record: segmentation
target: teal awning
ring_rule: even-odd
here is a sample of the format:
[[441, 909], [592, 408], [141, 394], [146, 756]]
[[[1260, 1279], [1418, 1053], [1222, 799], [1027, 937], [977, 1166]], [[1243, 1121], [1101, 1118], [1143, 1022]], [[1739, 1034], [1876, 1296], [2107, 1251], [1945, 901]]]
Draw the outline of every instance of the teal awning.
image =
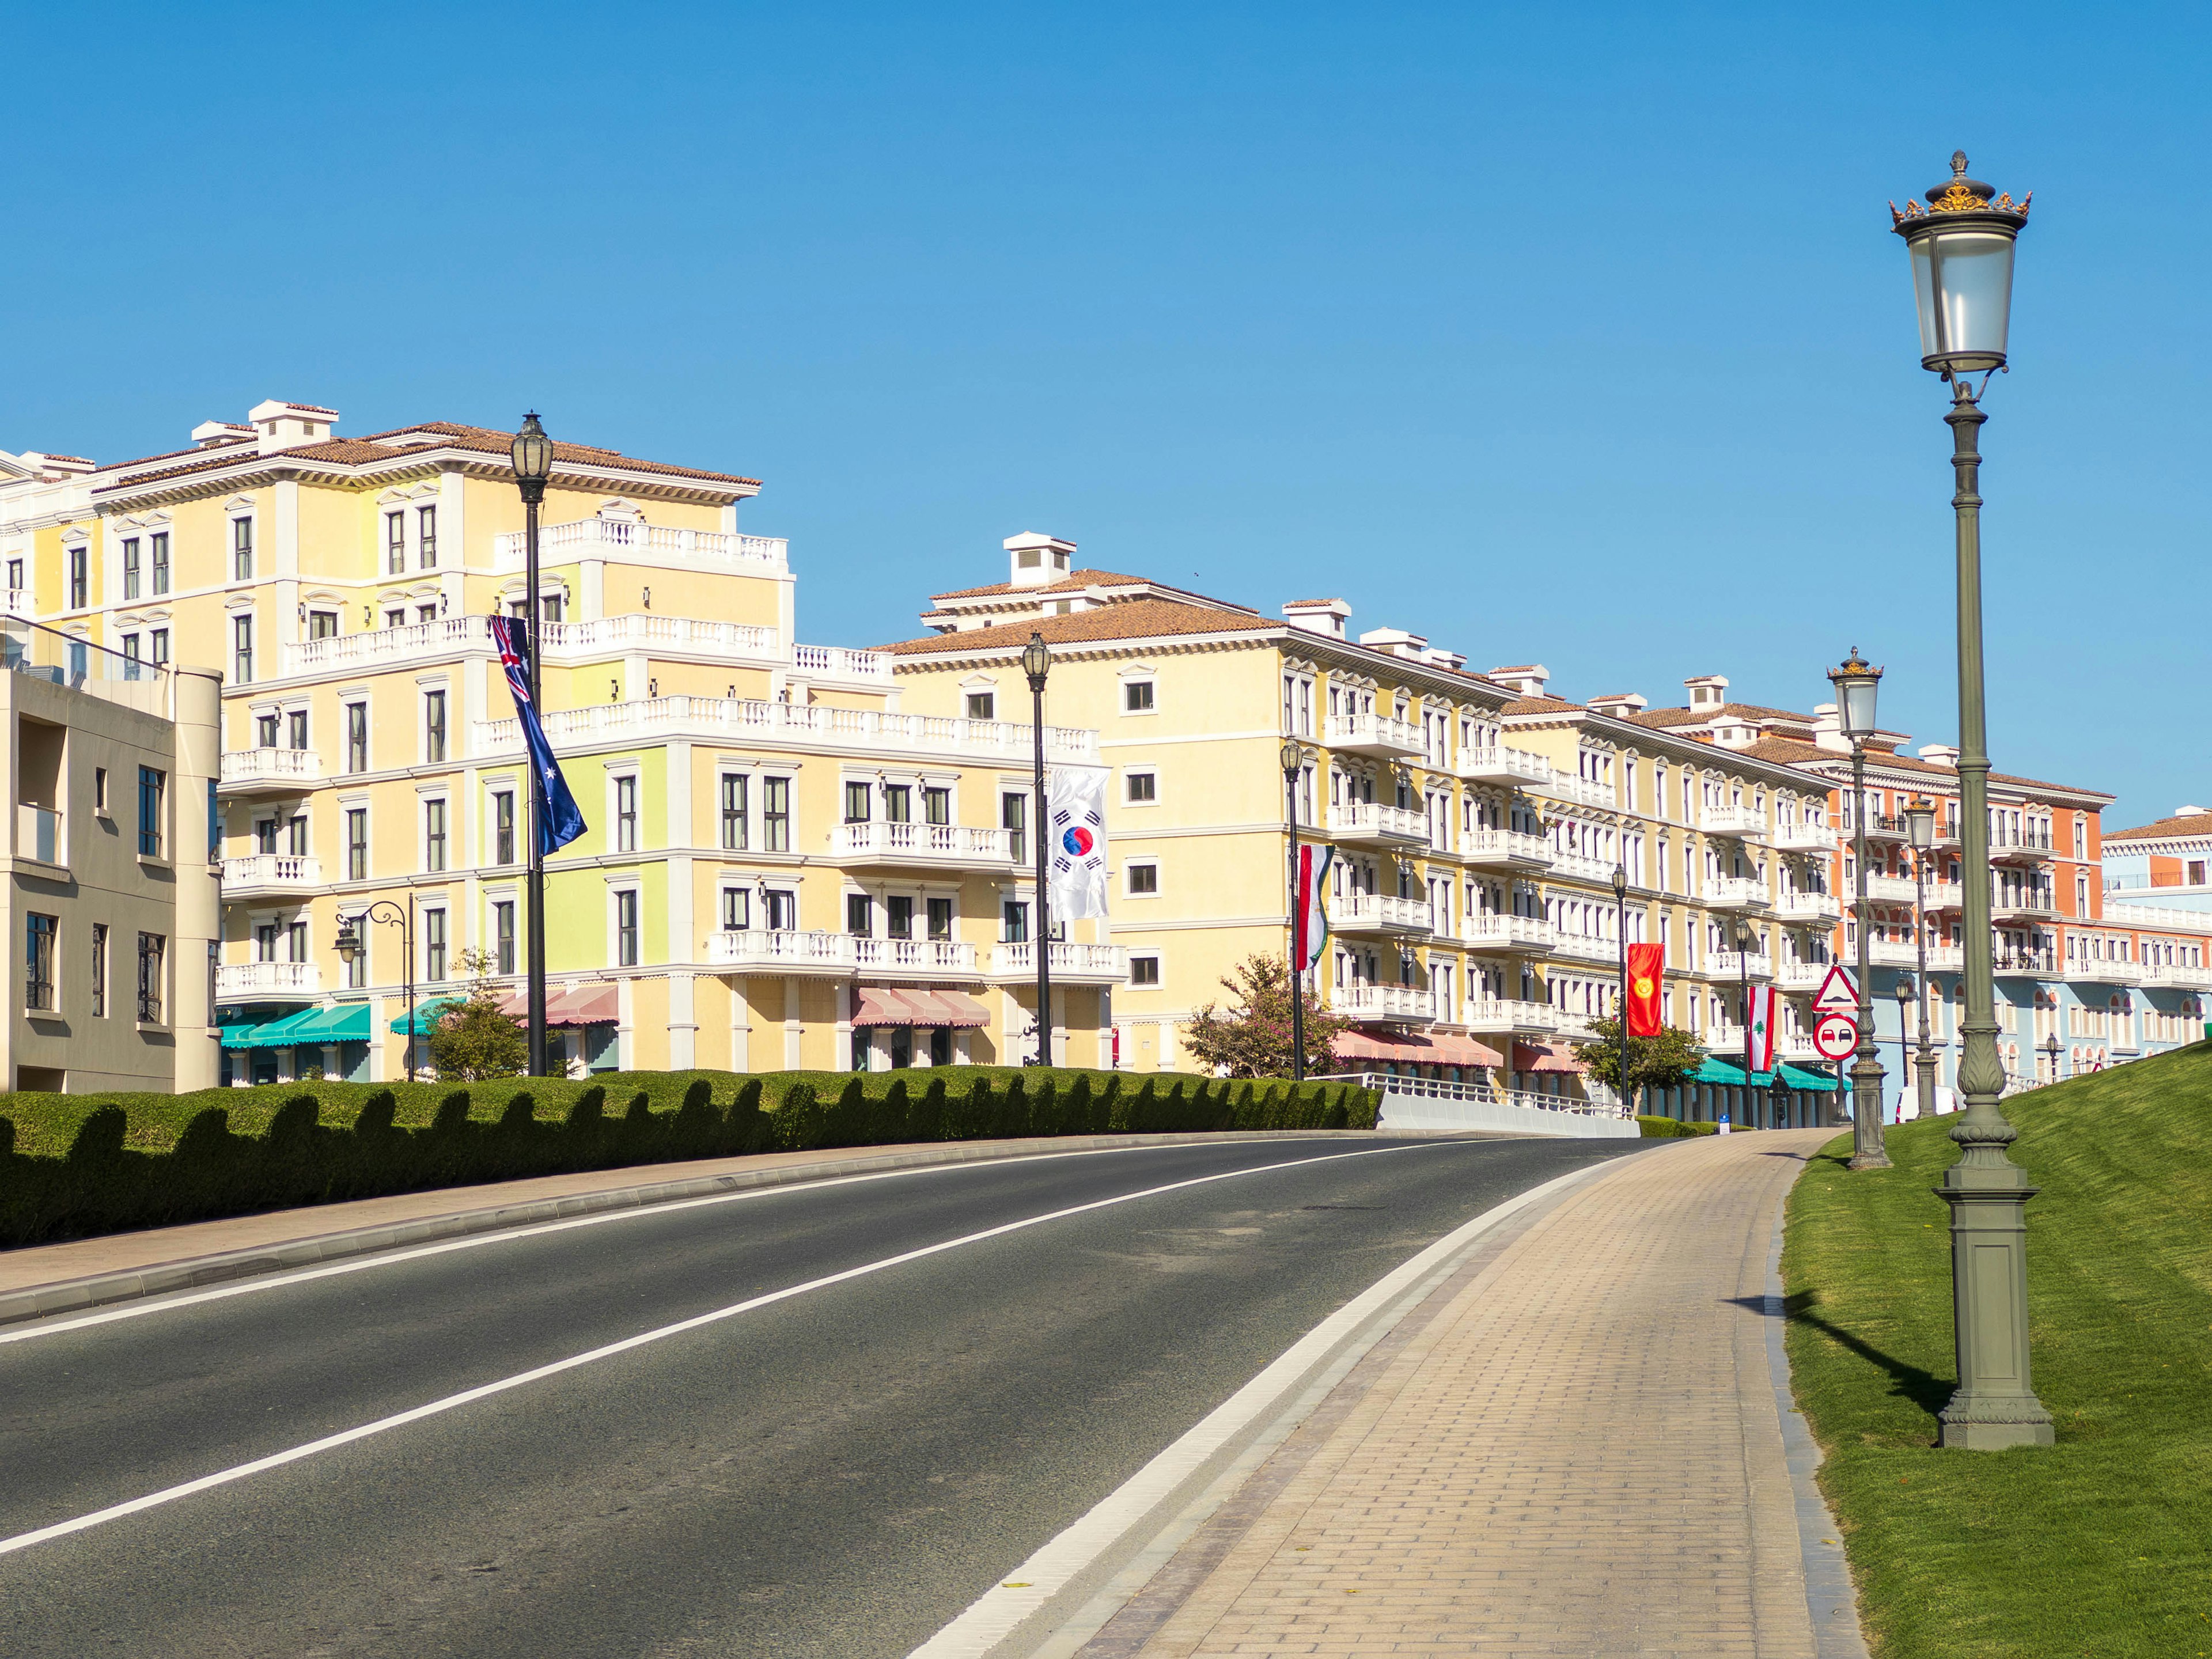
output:
[[[454, 996], [447, 996], [418, 1004], [415, 1011], [413, 1035], [428, 1036], [434, 1029], [437, 1022], [448, 1009], [460, 1005], [466, 999]], [[404, 1035], [408, 1033], [408, 1021], [404, 1012], [392, 1022], [388, 1029], [394, 1034]]]
[[1796, 1088], [1809, 1091], [1834, 1091], [1839, 1088], [1838, 1080], [1834, 1076], [1815, 1070], [1801, 1067], [1784, 1061], [1782, 1067], [1785, 1082]]
[[257, 1024], [234, 1024], [220, 1027], [221, 1046], [228, 1049], [240, 1049], [258, 1046], [250, 1039], [263, 1027]]
[[[1727, 1086], [1744, 1086], [1747, 1079], [1741, 1065], [1708, 1055], [1691, 1081]], [[1833, 1077], [1784, 1062], [1781, 1066], [1784, 1083], [1791, 1089], [1810, 1091], [1833, 1091], [1839, 1086]], [[1764, 1090], [1771, 1085], [1771, 1073], [1755, 1072], [1749, 1074], [1749, 1086]]]
[[307, 1010], [305, 1016], [280, 1023], [288, 1025], [288, 1039], [296, 1043], [337, 1043], [369, 1041], [373, 1032], [373, 1018], [367, 1003], [355, 1003]]
[[[223, 1047], [245, 1049], [283, 1047], [307, 1039], [296, 1034], [303, 1024], [310, 1022], [322, 1010], [307, 1007], [273, 1021], [250, 1027], [226, 1028]], [[234, 1030], [240, 1033], [234, 1042], [229, 1034]]]

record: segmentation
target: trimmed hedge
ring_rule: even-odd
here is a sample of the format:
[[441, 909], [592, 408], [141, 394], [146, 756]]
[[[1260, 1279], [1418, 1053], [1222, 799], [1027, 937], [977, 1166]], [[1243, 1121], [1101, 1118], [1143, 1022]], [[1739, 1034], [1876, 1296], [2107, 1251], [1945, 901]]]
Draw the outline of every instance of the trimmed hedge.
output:
[[156, 1226], [237, 1213], [539, 1175], [785, 1150], [1068, 1134], [1374, 1127], [1379, 1097], [1358, 1085], [1264, 1084], [1166, 1074], [1143, 1077], [1052, 1068], [956, 1066], [893, 1073], [621, 1073], [587, 1082], [536, 1079], [475, 1085], [309, 1083], [202, 1091], [185, 1095], [0, 1093], [0, 1247]]
[[1685, 1121], [1662, 1116], [1638, 1115], [1636, 1120], [1640, 1128], [1643, 1138], [1691, 1138], [1717, 1133], [1718, 1125], [1714, 1122]]

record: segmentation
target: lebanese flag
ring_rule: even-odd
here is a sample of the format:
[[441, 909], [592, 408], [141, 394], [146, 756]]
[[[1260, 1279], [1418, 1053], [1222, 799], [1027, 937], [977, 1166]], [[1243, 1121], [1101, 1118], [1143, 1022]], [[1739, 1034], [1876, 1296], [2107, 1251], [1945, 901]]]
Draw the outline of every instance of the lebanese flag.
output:
[[1661, 990], [1664, 967], [1664, 944], [1631, 944], [1627, 948], [1628, 991], [1627, 1028], [1630, 1036], [1658, 1036], [1663, 1027]]
[[1296, 899], [1292, 921], [1292, 972], [1304, 972], [1318, 965], [1325, 951], [1329, 932], [1322, 899], [1328, 873], [1333, 863], [1334, 849], [1332, 846], [1305, 843], [1297, 848]]
[[1754, 1072], [1771, 1073], [1773, 1067], [1775, 1041], [1773, 1024], [1775, 1013], [1774, 992], [1771, 986], [1752, 987], [1749, 992], [1749, 1058]]

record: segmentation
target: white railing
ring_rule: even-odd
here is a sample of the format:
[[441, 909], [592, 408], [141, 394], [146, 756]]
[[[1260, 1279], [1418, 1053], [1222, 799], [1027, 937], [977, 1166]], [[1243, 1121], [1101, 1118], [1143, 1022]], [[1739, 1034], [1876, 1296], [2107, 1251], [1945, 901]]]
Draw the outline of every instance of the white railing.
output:
[[1557, 1011], [1556, 1035], [1577, 1040], [1589, 1040], [1596, 1036], [1595, 1019], [1602, 1017], [1561, 1009]]
[[2143, 982], [2147, 976], [2143, 965], [2131, 961], [2069, 957], [2065, 961], [2065, 975], [2069, 980], [2091, 983], [2132, 985]]
[[1838, 844], [1837, 832], [1829, 825], [1805, 823], [1789, 823], [1775, 825], [1770, 836], [1770, 844], [1778, 850], [1787, 852], [1817, 852], [1835, 850]]
[[1558, 799], [1587, 805], [1611, 807], [1616, 805], [1615, 790], [1610, 786], [1595, 782], [1571, 775], [1555, 770], [1540, 785], [1534, 786], [1537, 792]]
[[1701, 897], [1708, 908], [1736, 907], [1766, 908], [1771, 902], [1764, 884], [1752, 878], [1716, 877], [1707, 881]]
[[2111, 893], [2130, 890], [2107, 890], [2102, 908], [2102, 921], [2115, 925], [2132, 926], [2158, 930], [2212, 935], [2212, 912], [2193, 912], [2113, 900]]
[[1371, 893], [1352, 893], [1332, 902], [1324, 902], [1330, 925], [1342, 931], [1433, 932], [1434, 926], [1431, 905], [1425, 900]]
[[[548, 738], [556, 745], [603, 740], [628, 741], [659, 732], [688, 732], [762, 743], [789, 742], [901, 752], [939, 752], [1028, 761], [1032, 745], [1031, 728], [1026, 725], [744, 699], [676, 696], [592, 706], [550, 714], [544, 719]], [[1047, 757], [1064, 763], [1096, 763], [1097, 734], [1091, 729], [1046, 726], [1043, 732]], [[481, 755], [521, 749], [520, 727], [513, 718], [474, 724], [475, 753]]]
[[322, 880], [319, 858], [308, 855], [263, 854], [223, 859], [222, 866], [222, 881], [227, 888], [320, 886]]
[[840, 971], [852, 969], [855, 962], [853, 936], [816, 931], [744, 930], [726, 930], [707, 936], [704, 957], [711, 964], [769, 968], [790, 971]]
[[793, 647], [793, 667], [805, 674], [844, 678], [888, 681], [891, 674], [892, 659], [887, 653], [799, 644]]
[[1429, 823], [1423, 812], [1371, 802], [1340, 802], [1329, 807], [1328, 829], [1331, 835], [1368, 836], [1425, 842], [1429, 837]]
[[635, 611], [582, 621], [546, 623], [542, 630], [547, 659], [620, 650], [652, 649], [735, 659], [774, 661], [781, 657], [781, 635], [775, 628]]
[[[1917, 891], [1915, 882], [1910, 878], [1869, 872], [1865, 878], [1866, 897], [1871, 902], [1911, 903], [1916, 900]], [[1856, 899], [1856, 883], [1852, 883], [1853, 898]]]
[[1725, 978], [1772, 979], [1773, 965], [1770, 955], [1755, 952], [1746, 955], [1730, 950], [1710, 953], [1705, 958], [1705, 972]]
[[286, 785], [311, 783], [323, 776], [320, 753], [310, 749], [266, 747], [222, 752], [220, 761], [220, 781], [223, 785], [263, 782]]
[[1582, 854], [1570, 854], [1554, 850], [1552, 855], [1551, 873], [1554, 877], [1572, 878], [1609, 886], [1614, 865], [1609, 861]]
[[282, 673], [288, 676], [348, 668], [380, 662], [419, 660], [457, 652], [491, 650], [489, 619], [480, 615], [465, 615], [285, 644], [281, 652]]
[[1960, 884], [1945, 881], [1927, 883], [1924, 896], [1924, 908], [1930, 910], [1961, 909], [1963, 903], [1963, 886]]
[[1838, 920], [1841, 914], [1841, 906], [1833, 893], [1786, 890], [1777, 898], [1773, 908], [1776, 915], [1784, 920], [1818, 921]]
[[1558, 1029], [1559, 1011], [1549, 1004], [1522, 1000], [1496, 999], [1492, 1000], [1470, 1000], [1462, 1006], [1459, 1023], [1470, 1030], [1489, 1032], [1525, 1031], [1534, 1033], [1549, 1033]]
[[830, 839], [833, 857], [958, 861], [1012, 861], [1011, 832], [1006, 829], [903, 822], [868, 822], [833, 825]]
[[[580, 559], [635, 557], [640, 554], [714, 561], [766, 574], [781, 573], [787, 567], [787, 544], [786, 539], [653, 526], [629, 518], [598, 516], [544, 527], [540, 531], [540, 564], [555, 564]], [[495, 538], [494, 559], [501, 566], [520, 566], [526, 556], [524, 532], [507, 532]]]
[[1511, 1106], [1564, 1115], [1608, 1118], [1626, 1118], [1629, 1112], [1616, 1101], [1595, 1101], [1528, 1091], [1503, 1089], [1485, 1082], [1457, 1082], [1401, 1076], [1379, 1072], [1336, 1073], [1314, 1081], [1347, 1082], [1378, 1091], [1419, 1097]]
[[1425, 747], [1420, 728], [1410, 721], [1371, 712], [1327, 716], [1324, 721], [1322, 741], [1327, 746], [1374, 750], [1411, 756], [1423, 755]]
[[1520, 863], [1549, 865], [1554, 855], [1548, 842], [1538, 836], [1497, 829], [1462, 829], [1459, 831], [1455, 848], [1458, 857], [1472, 861]]
[[[1127, 977], [1127, 951], [1121, 946], [1058, 941], [1050, 944], [1048, 964], [1052, 975], [1092, 982], [1123, 982]], [[993, 947], [990, 972], [995, 978], [1018, 978], [1036, 974], [1036, 965], [1034, 940], [1001, 944]]]
[[1540, 951], [1551, 950], [1556, 935], [1551, 924], [1538, 919], [1510, 915], [1488, 914], [1470, 915], [1462, 922], [1459, 937], [1473, 948], [1517, 948]]
[[32, 620], [37, 614], [34, 593], [29, 589], [9, 588], [0, 590], [0, 610], [10, 616]]
[[15, 855], [56, 866], [64, 861], [66, 845], [63, 834], [64, 817], [59, 811], [27, 804], [18, 804]]
[[1614, 940], [1596, 936], [1556, 932], [1549, 953], [1553, 956], [1583, 961], [1617, 963], [1620, 954], [1619, 944]]
[[1513, 783], [1533, 787], [1550, 784], [1554, 771], [1548, 759], [1538, 754], [1501, 744], [1463, 747], [1453, 769], [1460, 778], [1470, 781]]
[[2144, 983], [2195, 989], [2212, 989], [2212, 967], [2171, 963], [2151, 963], [2142, 966]]
[[1359, 1018], [1407, 1022], [1429, 1022], [1435, 1018], [1434, 993], [1412, 987], [1373, 983], [1355, 983], [1332, 990], [1329, 1000], [1335, 1011]]
[[291, 997], [320, 995], [320, 967], [315, 963], [258, 961], [249, 963], [219, 964], [216, 971], [217, 1000], [239, 1000], [269, 996]]
[[1745, 1032], [1741, 1025], [1724, 1024], [1710, 1027], [1701, 1034], [1694, 1034], [1694, 1039], [1710, 1055], [1741, 1064], [1745, 1047]]
[[1833, 964], [1826, 963], [1785, 962], [1774, 975], [1774, 982], [1778, 989], [1795, 992], [1816, 991], [1823, 985]]
[[1762, 838], [1767, 834], [1768, 827], [1764, 814], [1753, 807], [1736, 804], [1708, 806], [1704, 809], [1700, 826], [1706, 834], [1741, 838]]
[[933, 939], [873, 939], [855, 936], [852, 940], [854, 965], [859, 971], [895, 975], [956, 973], [972, 976], [975, 971], [975, 946], [971, 943]]

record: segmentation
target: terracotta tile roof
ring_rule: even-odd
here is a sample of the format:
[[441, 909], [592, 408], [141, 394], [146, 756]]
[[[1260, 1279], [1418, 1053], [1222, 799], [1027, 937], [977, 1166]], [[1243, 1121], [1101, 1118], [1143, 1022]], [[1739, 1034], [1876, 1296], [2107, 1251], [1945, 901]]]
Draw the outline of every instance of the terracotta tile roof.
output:
[[904, 657], [1020, 648], [1033, 632], [1042, 633], [1047, 642], [1071, 644], [1226, 633], [1272, 633], [1285, 630], [1287, 624], [1263, 620], [1251, 613], [1148, 598], [1063, 616], [1043, 616], [1000, 625], [899, 641], [876, 648]]
[[[1819, 762], [1832, 765], [1848, 765], [1848, 754], [1790, 739], [1766, 738], [1740, 750], [1723, 750], [1798, 766]], [[1877, 757], [1881, 767], [1948, 780], [1955, 787], [1958, 775], [1954, 769], [1900, 754], [1888, 753]], [[2042, 790], [2108, 800], [2113, 798], [2102, 792], [2045, 781], [1991, 772], [1991, 781], [2033, 790]]]
[[1498, 712], [1504, 715], [1551, 714], [1573, 712], [1585, 712], [1583, 706], [1562, 699], [1547, 696], [1530, 698], [1522, 698], [1507, 704]]
[[2136, 828], [2106, 832], [2103, 838], [2107, 844], [2116, 841], [2166, 839], [2212, 836], [2212, 812], [2166, 817]]
[[1332, 605], [1346, 603], [1340, 597], [1332, 597], [1321, 599], [1305, 599], [1286, 602], [1285, 608]]
[[253, 446], [257, 441], [251, 435], [225, 439], [221, 444], [196, 445], [178, 451], [164, 452], [128, 461], [112, 464], [103, 470], [110, 471], [190, 456], [209, 460], [221, 454], [235, 459], [240, 446]]
[[1046, 586], [1019, 587], [1011, 583], [1001, 583], [931, 594], [932, 601], [1018, 593], [1036, 594], [1077, 591], [1094, 586], [1136, 586], [1150, 584], [1149, 578], [1085, 568]]
[[1814, 718], [1808, 714], [1758, 705], [1732, 702], [1715, 707], [1656, 708], [1626, 717], [1644, 725], [1660, 728], [1674, 727], [1704, 723], [1723, 714], [1751, 720], [1784, 720], [1810, 727]]

